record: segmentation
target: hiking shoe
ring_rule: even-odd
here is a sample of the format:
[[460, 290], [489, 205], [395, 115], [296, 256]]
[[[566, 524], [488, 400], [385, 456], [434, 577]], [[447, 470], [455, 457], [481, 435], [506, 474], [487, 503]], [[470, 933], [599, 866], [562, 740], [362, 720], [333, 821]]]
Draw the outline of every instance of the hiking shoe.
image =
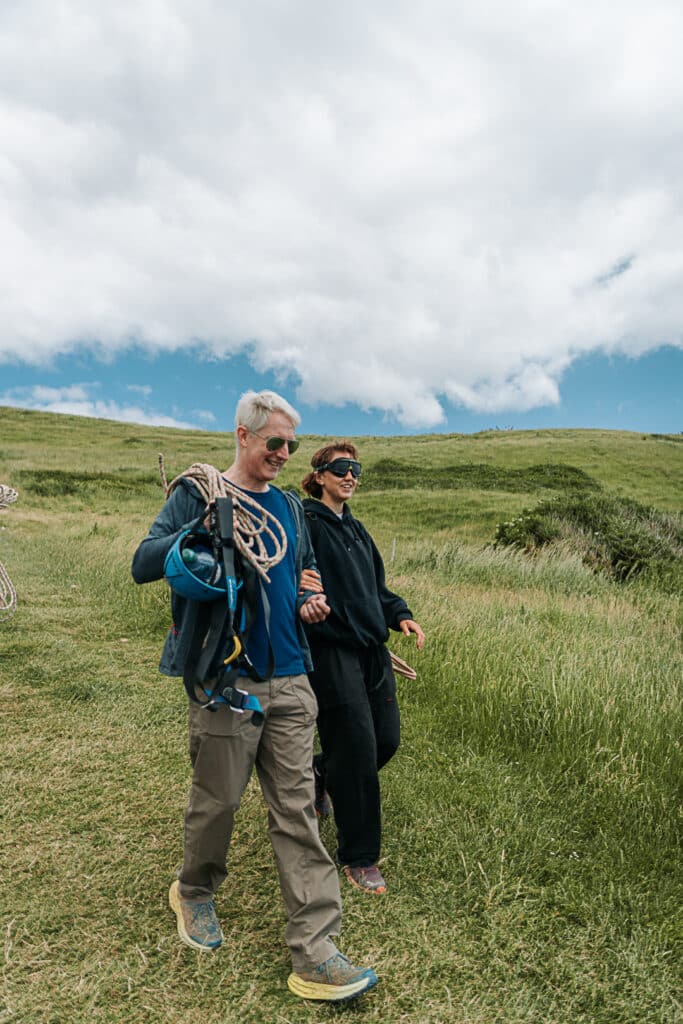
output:
[[338, 953], [310, 971], [304, 971], [290, 974], [287, 984], [291, 992], [304, 999], [341, 1002], [352, 999], [374, 987], [378, 980], [374, 970], [367, 968], [354, 967], [343, 954]]
[[214, 901], [210, 900], [198, 902], [190, 901], [182, 898], [179, 892], [179, 883], [176, 879], [172, 884], [169, 891], [169, 905], [176, 915], [178, 935], [184, 943], [197, 950], [213, 950], [220, 946], [223, 940], [223, 934], [216, 914]]
[[343, 870], [346, 877], [351, 884], [367, 892], [378, 894], [382, 894], [386, 892], [386, 883], [376, 864], [368, 867], [355, 867], [345, 866]]
[[317, 817], [330, 817], [332, 814], [332, 807], [330, 799], [325, 787], [325, 781], [323, 771], [315, 759], [313, 760], [313, 771], [315, 783], [315, 793], [314, 806]]

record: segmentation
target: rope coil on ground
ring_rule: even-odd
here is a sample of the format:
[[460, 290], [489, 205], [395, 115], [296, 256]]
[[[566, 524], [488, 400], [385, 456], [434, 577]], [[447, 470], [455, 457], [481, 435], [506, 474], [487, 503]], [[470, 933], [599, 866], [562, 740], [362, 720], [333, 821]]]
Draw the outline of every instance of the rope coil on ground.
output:
[[[287, 537], [284, 529], [276, 517], [243, 491], [226, 480], [213, 465], [201, 463], [195, 463], [167, 484], [163, 456], [159, 452], [159, 473], [167, 498], [183, 478], [191, 480], [208, 506], [218, 497], [231, 497], [233, 502], [234, 530], [235, 545], [246, 560], [252, 564], [262, 578], [270, 583], [268, 571], [283, 559], [287, 550]], [[273, 555], [269, 554], [264, 542], [264, 538], [270, 538], [274, 548]]]
[[[0, 561], [0, 621], [8, 619], [14, 614], [17, 604], [17, 597], [15, 588], [4, 566]], [[0, 510], [5, 509], [17, 500], [18, 492], [7, 485], [0, 484]]]

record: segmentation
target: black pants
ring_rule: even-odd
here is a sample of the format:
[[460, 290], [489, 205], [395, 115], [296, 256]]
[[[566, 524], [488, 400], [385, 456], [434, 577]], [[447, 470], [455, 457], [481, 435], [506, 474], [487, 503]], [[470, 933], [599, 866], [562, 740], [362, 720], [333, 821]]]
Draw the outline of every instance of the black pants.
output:
[[351, 649], [314, 643], [311, 650], [316, 670], [308, 675], [320, 707], [317, 721], [322, 753], [317, 760], [333, 805], [337, 830], [339, 863], [355, 867], [373, 865], [379, 860], [381, 841], [381, 808], [378, 772], [391, 758], [398, 748], [400, 739], [400, 721], [395, 682], [388, 651], [384, 645], [370, 648]]

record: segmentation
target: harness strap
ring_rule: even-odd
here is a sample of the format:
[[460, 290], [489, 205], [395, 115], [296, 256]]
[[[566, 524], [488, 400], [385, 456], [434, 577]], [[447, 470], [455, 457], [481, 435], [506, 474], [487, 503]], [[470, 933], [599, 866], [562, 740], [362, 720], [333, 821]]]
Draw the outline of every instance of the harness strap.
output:
[[222, 561], [224, 569], [228, 595], [228, 604], [230, 611], [227, 636], [233, 639], [233, 651], [225, 661], [226, 665], [234, 662], [245, 671], [252, 680], [260, 682], [271, 677], [275, 667], [274, 655], [270, 641], [270, 606], [263, 579], [247, 569], [242, 575], [240, 585], [243, 589], [243, 605], [255, 610], [258, 599], [257, 580], [259, 585], [269, 647], [266, 675], [260, 675], [252, 664], [238, 634], [248, 630], [251, 625], [243, 614], [243, 621], [235, 627], [234, 616], [237, 606], [237, 587], [235, 560], [236, 545], [234, 531], [233, 499], [229, 497], [217, 497], [212, 507], [212, 532], [219, 549], [218, 554]]
[[205, 706], [207, 710], [214, 711], [222, 704], [228, 705], [233, 712], [242, 713], [246, 710], [252, 711], [255, 724], [259, 724], [264, 716], [260, 702], [257, 697], [238, 687], [229, 685], [222, 688], [218, 694], [205, 690], [209, 699]]
[[196, 663], [196, 676], [200, 683], [213, 674], [212, 670], [218, 651], [218, 647], [222, 637], [226, 635], [226, 626], [229, 622], [229, 615], [226, 616], [226, 610], [222, 600], [218, 600], [208, 605], [210, 612], [208, 619], [207, 630], [205, 634], [202, 648]]
[[228, 604], [230, 615], [229, 627], [231, 631], [229, 635], [233, 635], [232, 618], [237, 606], [237, 584], [235, 560], [235, 547], [233, 502], [230, 497], [217, 497], [213, 505], [211, 513], [213, 530], [214, 543], [220, 547], [217, 553], [222, 560], [225, 576]]
[[[258, 698], [225, 680], [237, 676], [240, 670], [256, 681], [262, 681], [271, 676], [274, 669], [274, 656], [269, 643], [269, 664], [266, 676], [261, 676], [251, 663], [240, 635], [243, 629], [247, 632], [251, 622], [242, 621], [236, 630], [235, 618], [238, 602], [238, 591], [242, 587], [242, 606], [254, 608], [258, 593], [255, 585], [256, 573], [243, 571], [238, 584], [235, 550], [233, 500], [229, 497], [217, 497], [211, 506], [211, 533], [217, 558], [222, 562], [226, 585], [227, 606], [219, 599], [199, 611], [187, 664], [194, 667], [186, 670], [183, 679], [186, 691], [190, 699], [211, 711], [216, 711], [221, 704], [226, 704], [235, 712], [253, 711], [253, 723], [259, 725], [264, 716]], [[259, 579], [267, 631], [269, 637], [270, 607], [263, 584]], [[208, 699], [205, 703], [198, 695], [200, 686]], [[224, 658], [226, 643], [232, 642], [232, 648]], [[204, 685], [205, 680], [212, 680], [213, 684], [210, 688]]]

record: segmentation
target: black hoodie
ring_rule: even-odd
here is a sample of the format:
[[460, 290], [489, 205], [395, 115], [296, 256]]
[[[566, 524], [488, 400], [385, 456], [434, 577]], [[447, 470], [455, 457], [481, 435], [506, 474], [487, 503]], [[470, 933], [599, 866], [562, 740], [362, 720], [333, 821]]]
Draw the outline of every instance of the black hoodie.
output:
[[413, 617], [403, 598], [387, 589], [382, 558], [370, 535], [361, 522], [353, 517], [345, 503], [341, 517], [323, 503], [314, 499], [305, 499], [303, 503], [308, 527], [331, 613], [324, 622], [306, 626], [309, 639], [314, 642], [325, 641], [349, 647], [367, 647], [385, 642], [391, 629], [398, 630], [400, 621]]

